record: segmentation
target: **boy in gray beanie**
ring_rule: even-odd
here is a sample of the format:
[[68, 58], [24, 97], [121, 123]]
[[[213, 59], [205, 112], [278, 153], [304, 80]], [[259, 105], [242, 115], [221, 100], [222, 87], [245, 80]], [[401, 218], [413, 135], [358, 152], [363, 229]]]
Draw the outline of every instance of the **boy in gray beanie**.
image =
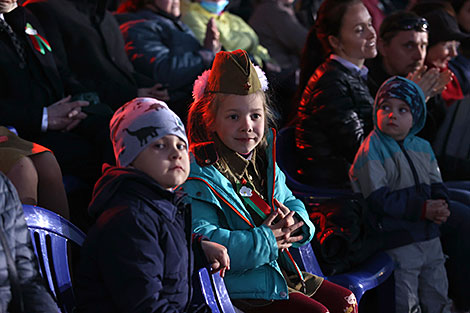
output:
[[96, 220], [82, 248], [80, 265], [77, 280], [77, 292], [78, 312], [190, 312], [195, 309], [191, 304], [193, 261], [206, 258], [214, 271], [229, 269], [229, 258], [225, 247], [207, 240], [199, 235], [191, 234], [191, 209], [184, 199], [184, 195], [174, 191], [175, 187], [183, 183], [189, 175], [189, 163], [188, 144], [183, 124], [177, 115], [171, 111], [165, 103], [151, 98], [136, 98], [117, 110], [110, 123], [111, 138], [118, 167], [106, 167], [102, 176], [95, 186], [89, 212]]
[[439, 225], [445, 223], [450, 214], [448, 203], [447, 189], [443, 184], [437, 162], [429, 142], [416, 136], [426, 122], [426, 107], [425, 98], [420, 87], [413, 82], [402, 77], [396, 76], [385, 81], [378, 90], [374, 105], [374, 129], [360, 146], [350, 171], [351, 183], [354, 191], [363, 195], [370, 209], [370, 216], [374, 227], [384, 236], [385, 242], [384, 248], [397, 265], [394, 272], [396, 313], [408, 312], [450, 313], [451, 302], [447, 296], [448, 286], [444, 257], [439, 237]]

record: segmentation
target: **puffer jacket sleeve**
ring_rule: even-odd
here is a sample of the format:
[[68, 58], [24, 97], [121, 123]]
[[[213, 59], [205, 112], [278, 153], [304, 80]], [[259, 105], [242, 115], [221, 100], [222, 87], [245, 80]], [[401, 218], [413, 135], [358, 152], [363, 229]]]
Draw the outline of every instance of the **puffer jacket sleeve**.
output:
[[[204, 62], [198, 51], [191, 49], [178, 49], [178, 47], [172, 47], [165, 43], [165, 37], [172, 36], [177, 36], [179, 31], [183, 37], [183, 30], [171, 29], [168, 27], [164, 27], [154, 20], [139, 21], [130, 21], [120, 26], [126, 43], [126, 50], [130, 59], [137, 71], [146, 75], [163, 84], [168, 84], [173, 89], [178, 89], [192, 84], [197, 75], [203, 72], [205, 68]], [[189, 32], [188, 28], [184, 27], [184, 31]]]
[[301, 229], [302, 231], [303, 239], [297, 242], [293, 243], [293, 247], [298, 247], [308, 243], [312, 240], [315, 232], [315, 228], [309, 217], [304, 205], [303, 202], [295, 197], [285, 183], [286, 179], [284, 174], [276, 164], [276, 181], [275, 183], [276, 187], [276, 191], [274, 196], [282, 203], [292, 211], [296, 212], [295, 216], [300, 220], [304, 221], [304, 224]]
[[224, 203], [218, 201], [213, 195], [209, 188], [200, 182], [187, 182], [185, 188], [189, 195], [188, 187], [191, 183], [199, 195], [192, 198], [192, 223], [193, 231], [207, 236], [210, 240], [223, 245], [227, 248], [231, 261], [231, 272], [242, 272], [248, 269], [253, 269], [269, 263], [278, 258], [278, 250], [276, 240], [272, 232], [267, 226], [263, 225], [252, 228], [240, 219], [240, 223], [238, 229], [229, 228], [224, 214], [232, 215], [233, 219], [238, 219], [234, 212]]
[[25, 312], [38, 313], [44, 313], [59, 312], [57, 306], [46, 289], [43, 281], [38, 271], [38, 265], [36, 257], [33, 251], [30, 234], [26, 224], [22, 207], [15, 188], [2, 174], [0, 174], [1, 194], [0, 192], [1, 206], [4, 210], [2, 214], [4, 227], [7, 234], [17, 270], [18, 276], [23, 298]]

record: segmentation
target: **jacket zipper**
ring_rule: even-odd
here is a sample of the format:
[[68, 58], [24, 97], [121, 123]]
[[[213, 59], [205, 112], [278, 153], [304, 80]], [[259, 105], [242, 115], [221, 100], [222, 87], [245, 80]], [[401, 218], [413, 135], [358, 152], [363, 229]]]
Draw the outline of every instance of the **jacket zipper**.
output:
[[[404, 142], [399, 142], [397, 141], [398, 144], [409, 164], [412, 172], [415, 184], [416, 188], [415, 186], [416, 191], [420, 194], [423, 192], [421, 184], [420, 184], [416, 168], [415, 168], [414, 164], [411, 159], [404, 146]], [[429, 236], [429, 230], [428, 223], [426, 223], [426, 237], [428, 240]]]

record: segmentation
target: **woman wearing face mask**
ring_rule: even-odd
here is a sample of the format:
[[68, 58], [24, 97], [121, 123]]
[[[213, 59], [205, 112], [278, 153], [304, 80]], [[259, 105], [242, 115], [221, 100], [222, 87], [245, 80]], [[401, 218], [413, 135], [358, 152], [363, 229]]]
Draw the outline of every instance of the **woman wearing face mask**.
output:
[[187, 6], [187, 10], [182, 17], [182, 21], [189, 26], [194, 33], [197, 39], [202, 43], [206, 32], [206, 26], [210, 19], [214, 19], [217, 29], [220, 34], [220, 42], [224, 50], [229, 51], [233, 51], [237, 49], [243, 49], [261, 66], [268, 72], [279, 72], [280, 68], [272, 59], [266, 48], [260, 45], [258, 36], [252, 28], [241, 18], [224, 10], [230, 1], [227, 0], [195, 0]]
[[364, 65], [365, 59], [376, 57], [376, 34], [372, 24], [371, 16], [360, 0], [325, 0], [319, 9], [316, 23], [309, 33], [301, 61], [301, 70], [299, 88], [299, 101], [293, 104], [298, 106], [295, 119], [298, 174], [300, 180], [307, 184], [331, 188], [345, 188], [349, 187], [348, 170], [363, 139], [372, 129], [372, 105], [373, 101], [365, 81], [367, 70]]

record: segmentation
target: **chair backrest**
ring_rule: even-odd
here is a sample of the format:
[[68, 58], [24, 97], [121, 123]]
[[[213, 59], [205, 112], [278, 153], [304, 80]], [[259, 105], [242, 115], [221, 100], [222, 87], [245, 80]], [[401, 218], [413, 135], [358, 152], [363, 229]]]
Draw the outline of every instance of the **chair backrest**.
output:
[[203, 296], [206, 303], [209, 306], [213, 313], [220, 313], [216, 298], [212, 285], [212, 281], [208, 272], [207, 268], [203, 267], [198, 272], [200, 282]]
[[75, 301], [70, 274], [67, 247], [67, 242], [70, 241], [80, 246], [83, 244], [86, 236], [81, 230], [65, 219], [58, 215], [52, 212], [40, 207], [28, 205], [23, 205], [26, 222], [30, 231], [34, 250], [38, 259], [40, 271], [43, 277], [47, 282], [48, 287], [55, 298], [62, 313], [67, 313], [72, 312], [75, 305]]
[[324, 277], [324, 274], [323, 274], [315, 255], [310, 243], [305, 245], [301, 246], [298, 250], [303, 264], [306, 272], [307, 272], [320, 276]]
[[233, 306], [224, 283], [223, 279], [218, 272], [214, 274], [210, 275], [207, 268], [201, 268], [198, 273], [201, 285], [203, 295], [206, 303], [211, 309], [213, 313], [234, 313], [236, 312]]
[[235, 313], [235, 310], [229, 296], [223, 279], [220, 275], [220, 272], [215, 272], [217, 273], [212, 274], [212, 280], [219, 304], [223, 313]]

